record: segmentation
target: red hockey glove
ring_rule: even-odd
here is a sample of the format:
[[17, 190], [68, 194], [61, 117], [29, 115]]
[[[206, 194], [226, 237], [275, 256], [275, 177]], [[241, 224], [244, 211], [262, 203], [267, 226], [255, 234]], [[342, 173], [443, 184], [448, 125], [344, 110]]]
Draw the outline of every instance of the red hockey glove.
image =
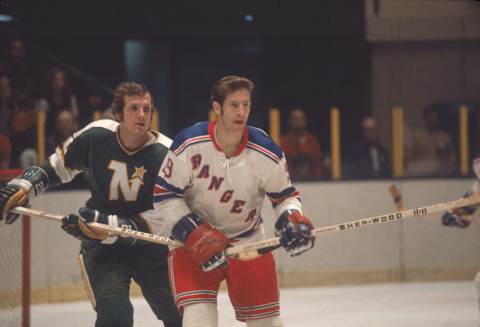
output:
[[226, 263], [226, 258], [223, 251], [228, 246], [229, 242], [228, 238], [219, 231], [207, 223], [203, 223], [189, 234], [184, 244], [186, 251], [191, 257], [193, 261], [202, 266], [203, 271], [210, 271]]
[[230, 241], [221, 232], [202, 220], [199, 216], [193, 213], [191, 213], [181, 218], [174, 226], [171, 235], [173, 239], [178, 240], [184, 243], [184, 247], [186, 251], [191, 257], [194, 262], [202, 266], [203, 271], [210, 271], [222, 265], [229, 265], [223, 251], [228, 246]]

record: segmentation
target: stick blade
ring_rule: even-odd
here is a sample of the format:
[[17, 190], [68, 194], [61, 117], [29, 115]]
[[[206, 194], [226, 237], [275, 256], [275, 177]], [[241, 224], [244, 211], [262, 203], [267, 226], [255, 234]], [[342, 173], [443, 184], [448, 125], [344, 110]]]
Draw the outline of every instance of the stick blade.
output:
[[396, 184], [392, 184], [389, 188], [389, 192], [391, 195], [395, 204], [396, 208], [401, 211], [403, 211], [407, 209], [405, 208], [402, 196]]

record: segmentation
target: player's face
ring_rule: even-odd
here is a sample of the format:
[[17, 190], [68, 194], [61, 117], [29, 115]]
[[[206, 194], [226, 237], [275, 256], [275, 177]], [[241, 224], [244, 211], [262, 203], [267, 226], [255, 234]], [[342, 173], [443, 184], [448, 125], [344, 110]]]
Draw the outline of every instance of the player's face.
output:
[[246, 126], [248, 119], [251, 107], [251, 95], [249, 91], [245, 89], [242, 89], [237, 91], [230, 93], [226, 98], [221, 108], [217, 114], [219, 117], [219, 119], [227, 131], [242, 131]]
[[123, 117], [121, 123], [127, 131], [134, 135], [142, 136], [149, 130], [151, 121], [152, 111], [151, 95], [148, 93], [142, 96], [125, 96], [124, 101], [125, 105], [123, 111]]

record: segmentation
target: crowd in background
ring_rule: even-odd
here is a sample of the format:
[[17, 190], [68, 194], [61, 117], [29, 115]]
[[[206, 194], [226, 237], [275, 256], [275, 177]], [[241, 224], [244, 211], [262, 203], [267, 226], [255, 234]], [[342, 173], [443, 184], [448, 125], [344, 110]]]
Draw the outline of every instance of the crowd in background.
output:
[[[40, 63], [29, 57], [28, 46], [21, 37], [12, 37], [5, 45], [0, 62], [0, 169], [26, 167], [37, 163], [37, 113], [41, 111], [45, 112], [46, 118], [46, 153], [52, 153], [57, 145], [62, 142], [74, 132], [92, 120], [93, 111], [103, 111], [102, 94], [94, 86], [84, 83], [78, 93], [70, 82], [67, 72], [61, 68], [49, 63]], [[78, 98], [79, 93], [83, 96]]]
[[[437, 176], [442, 177], [457, 175], [457, 163], [456, 152], [451, 138], [447, 132], [440, 127], [439, 114], [435, 108], [428, 107], [423, 110], [424, 127], [404, 134], [405, 151], [405, 177]], [[281, 138], [281, 146], [285, 152], [291, 178], [296, 181], [303, 181], [325, 179], [329, 179], [331, 169], [328, 157], [324, 155], [316, 136], [307, 130], [307, 115], [301, 107], [295, 107], [290, 110], [288, 118], [289, 129]], [[378, 122], [372, 117], [366, 117], [360, 122], [361, 132], [361, 138], [346, 147], [342, 159], [342, 177], [346, 179], [383, 179], [392, 177], [392, 166], [390, 154], [380, 139]]]
[[[43, 111], [46, 115], [46, 154], [52, 153], [57, 145], [91, 121], [95, 111], [103, 112], [105, 105], [100, 91], [93, 86], [84, 83], [81, 93], [73, 86], [66, 71], [53, 65], [39, 64], [30, 59], [25, 41], [18, 37], [13, 37], [5, 45], [0, 62], [0, 169], [26, 167], [37, 163], [37, 150], [36, 121], [38, 112]], [[405, 166], [406, 176], [414, 177], [423, 176], [453, 176], [457, 169], [456, 151], [451, 138], [448, 133], [440, 128], [438, 112], [431, 108], [425, 108], [424, 113], [424, 128], [405, 134]], [[330, 179], [331, 166], [328, 157], [322, 150], [312, 125], [307, 132], [308, 117], [304, 109], [298, 106], [288, 111], [287, 119], [288, 129], [281, 137], [281, 145], [286, 155], [291, 178], [295, 181], [300, 181]], [[362, 137], [342, 150], [342, 178], [355, 179], [390, 178], [392, 174], [391, 156], [380, 139], [378, 122], [373, 117], [366, 117], [359, 124]]]

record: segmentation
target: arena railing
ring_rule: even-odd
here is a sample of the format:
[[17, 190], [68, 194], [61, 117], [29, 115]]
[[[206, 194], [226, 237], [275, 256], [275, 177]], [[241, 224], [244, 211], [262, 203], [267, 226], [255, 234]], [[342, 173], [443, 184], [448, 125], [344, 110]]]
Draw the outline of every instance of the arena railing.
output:
[[[398, 178], [404, 177], [404, 116], [403, 107], [396, 106], [391, 109], [392, 115], [392, 165], [393, 177]], [[336, 107], [330, 108], [331, 164], [331, 176], [332, 180], [337, 180], [341, 179], [341, 122], [340, 109]], [[468, 176], [470, 171], [469, 158], [469, 148], [468, 131], [469, 121], [468, 108], [465, 106], [460, 106], [458, 113], [459, 117], [459, 176]], [[37, 140], [38, 162], [42, 162], [46, 158], [45, 149], [45, 128], [46, 116], [45, 112], [37, 112]], [[281, 117], [279, 108], [271, 108], [269, 111], [269, 133], [273, 140], [278, 144], [280, 143], [281, 127]], [[159, 127], [159, 119], [158, 112], [155, 111], [152, 120], [152, 128], [157, 131]], [[101, 112], [94, 112], [91, 120], [97, 120], [101, 118]], [[209, 120], [217, 119], [212, 109], [209, 113]]]
[[[393, 177], [398, 178], [404, 177], [404, 164], [405, 160], [404, 151], [404, 115], [403, 108], [399, 106], [392, 107], [392, 167]], [[340, 180], [342, 175], [341, 168], [341, 122], [340, 109], [336, 107], [330, 108], [331, 164], [331, 176], [332, 180]], [[468, 129], [469, 123], [468, 106], [461, 105], [458, 112], [459, 118], [459, 176], [467, 176], [470, 172], [469, 154], [470, 146], [468, 138], [469, 131]], [[279, 108], [271, 108], [269, 111], [269, 133], [273, 140], [278, 144], [280, 143], [281, 125], [281, 117]], [[216, 119], [214, 112], [210, 110], [209, 117], [210, 121]]]

